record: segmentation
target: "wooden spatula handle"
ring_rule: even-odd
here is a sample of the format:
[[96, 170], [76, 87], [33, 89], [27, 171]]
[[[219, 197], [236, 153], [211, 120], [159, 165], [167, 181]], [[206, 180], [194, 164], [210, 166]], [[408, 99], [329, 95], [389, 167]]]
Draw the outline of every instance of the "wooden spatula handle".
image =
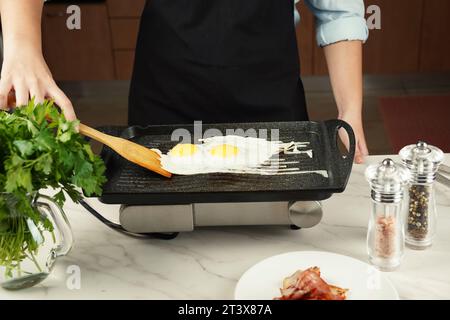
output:
[[107, 135], [95, 129], [81, 123], [79, 125], [79, 132], [84, 135], [111, 147], [111, 142], [114, 137]]
[[79, 132], [84, 135], [102, 143], [112, 149], [127, 160], [167, 177], [171, 177], [171, 173], [161, 167], [160, 156], [156, 152], [145, 147], [125, 139], [108, 135], [90, 127], [80, 123], [79, 126]]

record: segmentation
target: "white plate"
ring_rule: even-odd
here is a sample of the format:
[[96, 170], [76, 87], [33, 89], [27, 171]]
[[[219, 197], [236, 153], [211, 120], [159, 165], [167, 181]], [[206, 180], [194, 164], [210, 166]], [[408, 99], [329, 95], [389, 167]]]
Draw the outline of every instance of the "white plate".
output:
[[348, 289], [349, 291], [347, 296], [349, 300], [376, 300], [380, 299], [391, 300], [398, 300], [399, 298], [397, 291], [389, 280], [379, 271], [372, 266], [356, 259], [341, 255], [326, 252], [304, 251], [286, 253], [268, 258], [258, 263], [245, 272], [238, 282], [235, 291], [235, 299], [240, 300], [269, 300], [280, 296], [279, 288], [281, 288], [283, 279], [291, 275], [296, 271], [305, 269], [316, 266], [320, 268], [322, 277], [327, 283]]

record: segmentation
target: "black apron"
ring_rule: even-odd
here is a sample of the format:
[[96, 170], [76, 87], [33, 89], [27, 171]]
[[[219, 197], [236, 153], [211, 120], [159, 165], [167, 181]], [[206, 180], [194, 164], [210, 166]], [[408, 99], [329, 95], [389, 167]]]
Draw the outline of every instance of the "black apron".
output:
[[285, 121], [308, 120], [303, 86], [299, 74], [299, 63], [294, 22], [294, 0], [148, 0], [142, 16], [129, 98], [129, 125], [167, 124], [183, 124], [201, 120], [205, 123], [232, 122]]

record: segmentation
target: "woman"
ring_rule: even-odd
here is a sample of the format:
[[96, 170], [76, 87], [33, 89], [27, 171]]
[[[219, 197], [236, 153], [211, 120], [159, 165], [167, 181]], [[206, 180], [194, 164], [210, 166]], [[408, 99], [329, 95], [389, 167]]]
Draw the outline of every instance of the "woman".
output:
[[[143, 12], [136, 53], [136, 57], [129, 98], [129, 124], [190, 123], [195, 120], [206, 122], [230, 122], [308, 120], [302, 81], [298, 77], [299, 65], [294, 23], [294, 0], [149, 0]], [[364, 0], [306, 0], [317, 19], [317, 41], [324, 49], [340, 119], [347, 121], [354, 129], [357, 141], [355, 161], [360, 164], [368, 153], [365, 141], [362, 123], [362, 42], [366, 40], [368, 32], [364, 18]], [[4, 38], [4, 59], [0, 83], [0, 108], [8, 108], [7, 96], [14, 89], [17, 105], [25, 104], [31, 96], [40, 101], [47, 97], [53, 98], [70, 120], [76, 118], [71, 102], [56, 85], [42, 55], [40, 28], [43, 0], [0, 0], [0, 7]]]

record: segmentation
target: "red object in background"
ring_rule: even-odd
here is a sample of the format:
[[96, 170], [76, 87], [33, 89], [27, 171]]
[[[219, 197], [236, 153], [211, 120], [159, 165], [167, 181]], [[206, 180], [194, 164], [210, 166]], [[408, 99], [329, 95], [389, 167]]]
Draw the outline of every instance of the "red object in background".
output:
[[450, 152], [450, 96], [410, 96], [406, 97], [384, 97], [380, 99], [380, 110], [389, 139], [394, 153], [398, 153], [400, 149], [407, 145], [416, 143], [420, 140], [424, 141], [441, 149], [445, 152]]

